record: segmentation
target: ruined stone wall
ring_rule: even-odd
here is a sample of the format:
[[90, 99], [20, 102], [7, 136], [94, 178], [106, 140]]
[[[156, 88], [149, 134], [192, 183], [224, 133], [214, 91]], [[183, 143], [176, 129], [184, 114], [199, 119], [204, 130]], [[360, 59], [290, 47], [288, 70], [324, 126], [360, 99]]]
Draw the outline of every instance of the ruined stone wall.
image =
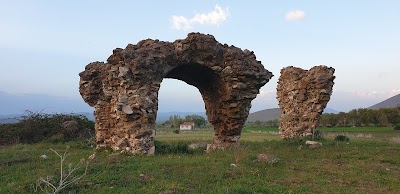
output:
[[209, 122], [214, 125], [215, 135], [209, 149], [216, 149], [236, 145], [240, 138], [241, 130], [251, 107], [251, 102], [259, 92], [260, 87], [267, 83], [273, 75], [262, 66], [261, 61], [257, 61], [253, 52], [218, 43], [213, 36], [196, 33], [190, 33], [186, 39], [167, 42], [149, 39], [143, 40], [135, 45], [130, 44], [124, 49], [116, 48], [108, 59], [107, 63], [99, 62], [90, 63], [80, 75], [80, 93], [85, 102], [95, 108], [96, 132], [97, 143], [98, 147], [109, 146], [116, 150], [138, 154], [154, 154], [154, 146], [155, 124], [158, 106], [158, 92], [163, 78], [174, 78], [185, 82], [198, 88], [203, 98]]
[[298, 136], [303, 137], [312, 135], [317, 126], [322, 113], [328, 102], [332, 93], [332, 88], [334, 84], [334, 68], [323, 66], [318, 66], [314, 67], [309, 70], [305, 70], [291, 66], [282, 69], [277, 88], [277, 98], [281, 112], [280, 123], [279, 130], [280, 128], [280, 134], [282, 138], [292, 138]]

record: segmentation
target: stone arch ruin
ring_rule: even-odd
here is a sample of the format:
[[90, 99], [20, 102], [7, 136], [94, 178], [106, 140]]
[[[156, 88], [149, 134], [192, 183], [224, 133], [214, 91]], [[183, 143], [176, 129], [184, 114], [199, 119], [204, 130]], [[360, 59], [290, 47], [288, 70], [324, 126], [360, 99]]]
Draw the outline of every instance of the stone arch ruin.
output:
[[185, 82], [198, 88], [204, 100], [208, 121], [214, 126], [215, 134], [209, 149], [219, 149], [238, 144], [242, 128], [251, 108], [251, 102], [259, 92], [260, 87], [266, 84], [273, 75], [257, 60], [253, 52], [224, 44], [218, 43], [213, 36], [196, 33], [190, 33], [186, 39], [169, 42], [149, 39], [143, 40], [135, 45], [130, 44], [124, 49], [118, 48], [114, 50], [112, 55], [108, 58], [107, 63], [101, 62], [94, 62], [87, 65], [84, 71], [80, 73], [80, 93], [85, 102], [95, 108], [95, 117], [96, 139], [98, 147], [110, 147], [115, 150], [138, 154], [153, 154], [155, 149], [154, 145], [155, 123], [158, 106], [158, 92], [163, 78], [174, 78]]

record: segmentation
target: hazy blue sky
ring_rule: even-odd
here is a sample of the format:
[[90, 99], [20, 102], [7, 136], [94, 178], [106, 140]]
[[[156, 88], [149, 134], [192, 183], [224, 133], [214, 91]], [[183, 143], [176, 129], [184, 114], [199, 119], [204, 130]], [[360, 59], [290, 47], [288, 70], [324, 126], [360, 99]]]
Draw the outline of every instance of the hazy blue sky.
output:
[[[254, 51], [257, 57], [269, 71], [273, 72], [274, 78], [262, 88], [261, 92], [253, 102], [252, 112], [263, 109], [276, 107], [275, 90], [280, 69], [287, 66], [295, 66], [307, 69], [320, 64], [334, 67], [336, 77], [333, 95], [328, 106], [337, 110], [346, 111], [354, 108], [367, 107], [387, 98], [400, 93], [400, 13], [400, 1], [353, 0], [319, 1], [304, 0], [282, 1], [152, 1], [56, 1], [52, 0], [44, 1], [11, 1], [1, 0], [0, 5], [0, 84], [0, 91], [13, 95], [22, 93], [47, 95], [81, 99], [78, 90], [79, 74], [87, 64], [93, 61], [105, 61], [115, 47], [125, 48], [128, 43], [136, 44], [140, 40], [148, 38], [172, 41], [185, 38], [187, 34], [192, 31], [211, 34], [220, 42]], [[198, 90], [180, 81], [164, 80], [160, 92], [159, 111], [204, 111], [204, 105]]]

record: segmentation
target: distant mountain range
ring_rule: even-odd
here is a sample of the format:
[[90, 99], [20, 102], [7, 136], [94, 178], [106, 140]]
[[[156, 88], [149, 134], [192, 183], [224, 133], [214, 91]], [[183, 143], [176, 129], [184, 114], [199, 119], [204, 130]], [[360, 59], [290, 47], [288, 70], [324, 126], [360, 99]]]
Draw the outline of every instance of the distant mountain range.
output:
[[[267, 109], [259, 111], [252, 113], [250, 113], [248, 117], [247, 122], [254, 122], [258, 120], [259, 121], [264, 122], [272, 120], [275, 120], [280, 118], [280, 108], [274, 108], [272, 109]], [[339, 111], [329, 108], [325, 108], [324, 113], [332, 113], [336, 114], [340, 112]]]
[[13, 94], [0, 91], [0, 115], [18, 114], [22, 114], [27, 110], [35, 112], [52, 113], [68, 113], [85, 112], [89, 112], [93, 110], [93, 108], [86, 104], [82, 99], [83, 98], [53, 96], [49, 95], [41, 94]]
[[[280, 115], [280, 109], [278, 108], [274, 108], [272, 109], [267, 109], [259, 111], [249, 114], [247, 121], [248, 122], [253, 122], [257, 120], [263, 122], [269, 121], [272, 120], [279, 119]], [[399, 94], [376, 104], [368, 108], [369, 109], [374, 109], [374, 110], [382, 108], [391, 108], [400, 107], [400, 94]], [[326, 108], [323, 113], [332, 113], [336, 114], [340, 112], [338, 111], [330, 108]]]
[[9, 115], [0, 115], [0, 124], [15, 123], [19, 122], [19, 119], [20, 121], [22, 115], [20, 114], [11, 114]]
[[[0, 91], [0, 123], [14, 123], [19, 121], [24, 114], [25, 111], [27, 110], [35, 112], [51, 114], [54, 113], [79, 114], [87, 116], [90, 119], [94, 121], [93, 108], [89, 106], [80, 98], [75, 98], [54, 96], [42, 94], [13, 94], [5, 92]], [[171, 115], [178, 115], [183, 118], [187, 115], [195, 114], [207, 118], [205, 112], [179, 112], [175, 111], [173, 112], [158, 112], [157, 119], [158, 123], [167, 121]]]
[[272, 120], [275, 120], [280, 118], [280, 108], [275, 108], [271, 109], [266, 109], [252, 113], [250, 113], [247, 119], [247, 122], [254, 122], [258, 120], [259, 121], [264, 122]]
[[[78, 98], [61, 97], [36, 94], [11, 94], [0, 91], [0, 123], [13, 123], [18, 122], [24, 111], [27, 110], [46, 113], [68, 113], [81, 114], [86, 116], [90, 119], [94, 121], [93, 108], [84, 103], [82, 99]], [[279, 119], [280, 113], [279, 108], [274, 108], [272, 109], [266, 109], [249, 114], [247, 121], [249, 122], [253, 122], [257, 120], [264, 121]], [[165, 122], [171, 115], [178, 115], [183, 118], [187, 115], [195, 114], [207, 118], [205, 112], [181, 112], [176, 111], [172, 112], [158, 112], [156, 123], [160, 123]], [[400, 93], [388, 99], [369, 107], [369, 109], [391, 108], [400, 106]], [[323, 113], [338, 113], [339, 111], [330, 108], [326, 108]], [[80, 112], [74, 112], [78, 110]]]
[[368, 109], [372, 109], [376, 110], [382, 108], [391, 108], [400, 107], [400, 94], [396, 95], [390, 98], [376, 104], [368, 108]]

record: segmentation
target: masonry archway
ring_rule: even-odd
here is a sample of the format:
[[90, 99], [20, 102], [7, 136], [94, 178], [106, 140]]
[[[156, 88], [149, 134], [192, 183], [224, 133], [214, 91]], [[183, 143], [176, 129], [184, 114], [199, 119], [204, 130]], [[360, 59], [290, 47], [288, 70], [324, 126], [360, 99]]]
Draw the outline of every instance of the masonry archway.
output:
[[261, 61], [257, 61], [253, 52], [218, 43], [213, 36], [196, 33], [190, 33], [186, 39], [177, 40], [172, 43], [149, 39], [143, 40], [135, 45], [130, 44], [124, 49], [116, 48], [108, 59], [107, 63], [99, 62], [90, 63], [80, 75], [80, 92], [84, 100], [91, 106], [95, 107], [96, 133], [97, 147], [109, 146], [115, 150], [129, 152], [135, 154], [154, 154], [154, 142], [155, 122], [158, 106], [158, 91], [163, 78], [172, 78], [181, 80], [199, 89], [204, 101], [209, 122], [213, 125], [215, 132], [212, 143], [208, 149], [216, 149], [223, 148], [237, 144], [240, 138], [241, 130], [251, 107], [251, 102], [259, 92], [260, 87], [267, 83], [273, 75], [262, 66]]

